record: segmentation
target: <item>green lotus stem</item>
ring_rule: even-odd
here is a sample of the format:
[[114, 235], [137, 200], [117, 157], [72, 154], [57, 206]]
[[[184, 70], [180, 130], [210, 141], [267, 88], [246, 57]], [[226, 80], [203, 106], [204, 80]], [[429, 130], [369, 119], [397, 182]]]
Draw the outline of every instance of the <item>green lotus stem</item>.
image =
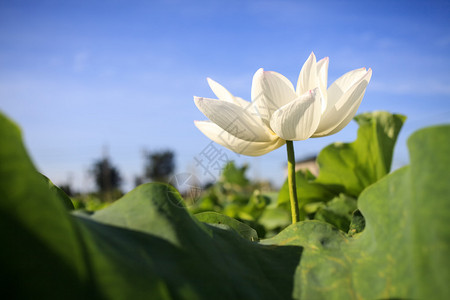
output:
[[290, 200], [291, 207], [292, 221], [292, 225], [300, 221], [299, 209], [297, 195], [296, 187], [295, 166], [295, 159], [293, 143], [292, 141], [286, 141], [287, 152], [288, 160], [288, 180]]

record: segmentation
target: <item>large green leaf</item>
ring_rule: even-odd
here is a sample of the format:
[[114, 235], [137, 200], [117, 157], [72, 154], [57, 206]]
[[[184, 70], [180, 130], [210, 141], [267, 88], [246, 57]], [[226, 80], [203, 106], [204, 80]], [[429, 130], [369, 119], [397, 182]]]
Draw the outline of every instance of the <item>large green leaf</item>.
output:
[[[226, 230], [202, 224], [190, 215], [183, 206], [179, 194], [171, 187], [159, 184], [147, 184], [139, 187], [108, 207], [89, 216], [80, 217], [82, 231], [91, 261], [91, 265], [98, 288], [109, 298], [143, 298], [156, 295], [163, 297], [165, 290], [172, 298], [195, 299], [210, 299], [220, 295], [225, 298], [259, 299], [284, 298], [289, 296], [293, 288], [293, 273], [301, 253], [301, 247], [283, 247], [263, 246], [242, 238], [232, 230]], [[287, 274], [279, 274], [280, 268]]]
[[304, 247], [301, 261], [296, 271], [294, 297], [301, 299], [450, 299], [450, 228], [447, 223], [450, 218], [450, 175], [448, 169], [450, 165], [450, 126], [440, 126], [421, 130], [412, 135], [408, 143], [410, 149], [411, 165], [403, 168], [385, 177], [365, 190], [360, 196], [358, 206], [365, 219], [365, 228], [363, 232], [349, 237], [331, 225], [317, 221], [308, 221], [292, 225], [274, 238], [262, 242], [266, 244], [295, 245]]
[[3, 244], [0, 248], [0, 263], [3, 277], [1, 283], [4, 287], [3, 291], [12, 290], [17, 298], [29, 298], [54, 299], [69, 291], [66, 296], [70, 299], [81, 299], [87, 294], [96, 294], [90, 289], [89, 270], [85, 263], [83, 247], [78, 237], [79, 232], [72, 219], [68, 217], [67, 210], [64, 203], [46, 179], [35, 170], [22, 144], [20, 131], [16, 125], [0, 113], [0, 225]]
[[[356, 197], [367, 187], [389, 173], [394, 147], [398, 134], [406, 118], [404, 116], [381, 111], [376, 112], [360, 114], [354, 118], [359, 126], [357, 138], [353, 143], [334, 143], [324, 148], [319, 154], [317, 160], [320, 170], [319, 175], [316, 179], [310, 172], [300, 170], [296, 172], [297, 196], [299, 200], [300, 216], [301, 220], [305, 219], [306, 215], [316, 213], [312, 208], [319, 208], [321, 204], [308, 205], [312, 203], [327, 202], [343, 193]], [[278, 204], [283, 207], [289, 208], [289, 192], [287, 179], [279, 192]]]
[[72, 215], [66, 207], [58, 190], [35, 170], [24, 149], [18, 128], [4, 116], [0, 116], [0, 201], [0, 228], [4, 244], [0, 249], [1, 286], [4, 294], [11, 298], [32, 299], [209, 299], [218, 297], [232, 299], [285, 299], [290, 297], [293, 289], [293, 275], [300, 258], [302, 248], [294, 246], [279, 247], [262, 245], [244, 239], [233, 230], [225, 230], [200, 223], [187, 212], [177, 191], [168, 186], [159, 184], [147, 184], [137, 188], [115, 203], [91, 216], [80, 214]]
[[52, 183], [50, 179], [43, 175], [42, 176], [44, 181], [47, 182], [49, 188], [53, 193], [56, 197], [58, 197], [65, 207], [69, 210], [74, 210], [74, 206], [70, 197], [65, 194], [65, 192], [58, 187]]
[[353, 143], [335, 143], [324, 148], [319, 154], [317, 160], [320, 170], [319, 177], [313, 182], [322, 184], [338, 192], [344, 192], [349, 195], [356, 197], [367, 187], [389, 173], [392, 161], [393, 151], [398, 134], [406, 118], [405, 116], [381, 111], [365, 113], [356, 116], [355, 119], [359, 126], [357, 138]]

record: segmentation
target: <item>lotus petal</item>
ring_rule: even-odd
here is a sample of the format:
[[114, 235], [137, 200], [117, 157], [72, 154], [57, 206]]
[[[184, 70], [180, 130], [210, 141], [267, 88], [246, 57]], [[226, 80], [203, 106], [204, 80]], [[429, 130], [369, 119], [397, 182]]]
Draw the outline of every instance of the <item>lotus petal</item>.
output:
[[307, 140], [315, 131], [319, 123], [321, 114], [321, 106], [319, 89], [317, 87], [316, 89], [303, 95], [274, 112], [272, 116], [270, 124], [273, 131], [284, 140]]
[[[319, 137], [333, 134], [339, 131], [348, 124], [356, 113], [363, 98], [367, 86], [370, 80], [373, 71], [370, 68], [361, 78], [343, 93], [337, 92], [333, 96], [329, 95], [329, 103], [334, 101], [334, 105], [327, 108], [325, 112], [322, 116], [321, 121], [313, 137]], [[340, 94], [339, 100], [332, 99]]]
[[317, 65], [316, 58], [313, 52], [312, 52], [304, 64], [299, 75], [297, 83], [296, 92], [298, 96], [305, 94], [309, 91], [314, 89], [319, 86], [317, 74], [317, 69], [318, 71]]
[[201, 112], [213, 122], [215, 123], [224, 130], [237, 137], [246, 141], [263, 142], [272, 141], [274, 138], [270, 131], [257, 116], [251, 114], [251, 113], [237, 105], [229, 102], [206, 98], [196, 97], [194, 99], [195, 103]]
[[256, 106], [262, 120], [268, 125], [273, 112], [284, 105], [297, 98], [292, 83], [285, 77], [277, 72], [265, 71], [261, 68], [254, 74], [251, 93], [252, 101]]
[[276, 138], [269, 142], [251, 142], [244, 140], [238, 138], [225, 131], [220, 127], [212, 122], [208, 121], [194, 121], [197, 128], [210, 139], [215, 142], [229, 149], [234, 152], [245, 155], [252, 156], [258, 156], [263, 155], [272, 151], [280, 147], [285, 144], [284, 139]]

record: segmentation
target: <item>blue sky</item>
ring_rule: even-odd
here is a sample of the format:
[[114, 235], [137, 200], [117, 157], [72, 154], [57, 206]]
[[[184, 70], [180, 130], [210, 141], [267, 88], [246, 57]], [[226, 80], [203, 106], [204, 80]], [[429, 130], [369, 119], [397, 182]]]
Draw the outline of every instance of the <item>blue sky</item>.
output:
[[[226, 87], [234, 94], [250, 100], [251, 78], [258, 68], [280, 72], [296, 83], [301, 66], [312, 50], [318, 58], [329, 56], [329, 84], [347, 71], [362, 67], [372, 67], [373, 75], [359, 112], [382, 110], [404, 114], [408, 116], [396, 149], [394, 167], [408, 163], [406, 138], [417, 129], [425, 126], [450, 122], [450, 1], [121, 1], [0, 1], [0, 109], [22, 126], [28, 149], [39, 170], [58, 184], [68, 182], [85, 191], [94, 187], [86, 172], [106, 147], [114, 164], [122, 171], [126, 190], [132, 186], [134, 176], [142, 172], [142, 150], [174, 149], [177, 156], [177, 172], [194, 172], [201, 177], [203, 171], [195, 166], [195, 160], [210, 142], [193, 124], [193, 120], [206, 119], [193, 104], [193, 96], [215, 97], [207, 85], [206, 77], [211, 77]], [[266, 178], [280, 185], [284, 179], [285, 151], [284, 147], [261, 157], [243, 157], [221, 148], [228, 158], [249, 163], [251, 177]], [[315, 154], [327, 144], [337, 141], [352, 141], [356, 135], [356, 126], [352, 123], [336, 135], [295, 143], [297, 159]]]

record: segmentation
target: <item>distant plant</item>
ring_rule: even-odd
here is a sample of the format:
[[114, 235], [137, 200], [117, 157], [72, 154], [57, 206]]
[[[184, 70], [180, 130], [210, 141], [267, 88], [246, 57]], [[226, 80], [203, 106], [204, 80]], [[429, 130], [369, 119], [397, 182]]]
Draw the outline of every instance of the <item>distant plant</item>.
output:
[[104, 201], [110, 201], [118, 198], [113, 197], [116, 194], [120, 194], [120, 188], [122, 180], [119, 170], [114, 166], [113, 166], [108, 157], [104, 157], [94, 162], [90, 172], [95, 181], [96, 187], [101, 199]]
[[[104, 201], [96, 195], [94, 194], [85, 194], [83, 195], [79, 195], [70, 198], [75, 210], [80, 211], [82, 211], [89, 214], [101, 209], [105, 208], [111, 204], [110, 202], [106, 202]], [[116, 195], [116, 197], [120, 197], [120, 195]]]
[[[203, 213], [213, 211], [238, 220], [250, 226], [255, 229], [259, 238], [273, 236], [290, 223], [290, 218], [289, 211], [277, 207], [277, 192], [272, 189], [270, 183], [266, 182], [252, 182], [246, 175], [248, 165], [238, 166], [232, 161], [225, 165], [218, 181], [204, 189], [202, 195], [193, 204], [188, 207], [191, 212], [195, 214]], [[267, 215], [276, 216], [276, 221], [272, 217], [268, 222]]]
[[141, 177], [136, 177], [135, 182], [136, 186], [148, 181], [168, 183], [175, 170], [175, 155], [173, 151], [169, 150], [163, 151], [146, 152], [144, 155], [145, 159], [144, 171], [144, 175]]

